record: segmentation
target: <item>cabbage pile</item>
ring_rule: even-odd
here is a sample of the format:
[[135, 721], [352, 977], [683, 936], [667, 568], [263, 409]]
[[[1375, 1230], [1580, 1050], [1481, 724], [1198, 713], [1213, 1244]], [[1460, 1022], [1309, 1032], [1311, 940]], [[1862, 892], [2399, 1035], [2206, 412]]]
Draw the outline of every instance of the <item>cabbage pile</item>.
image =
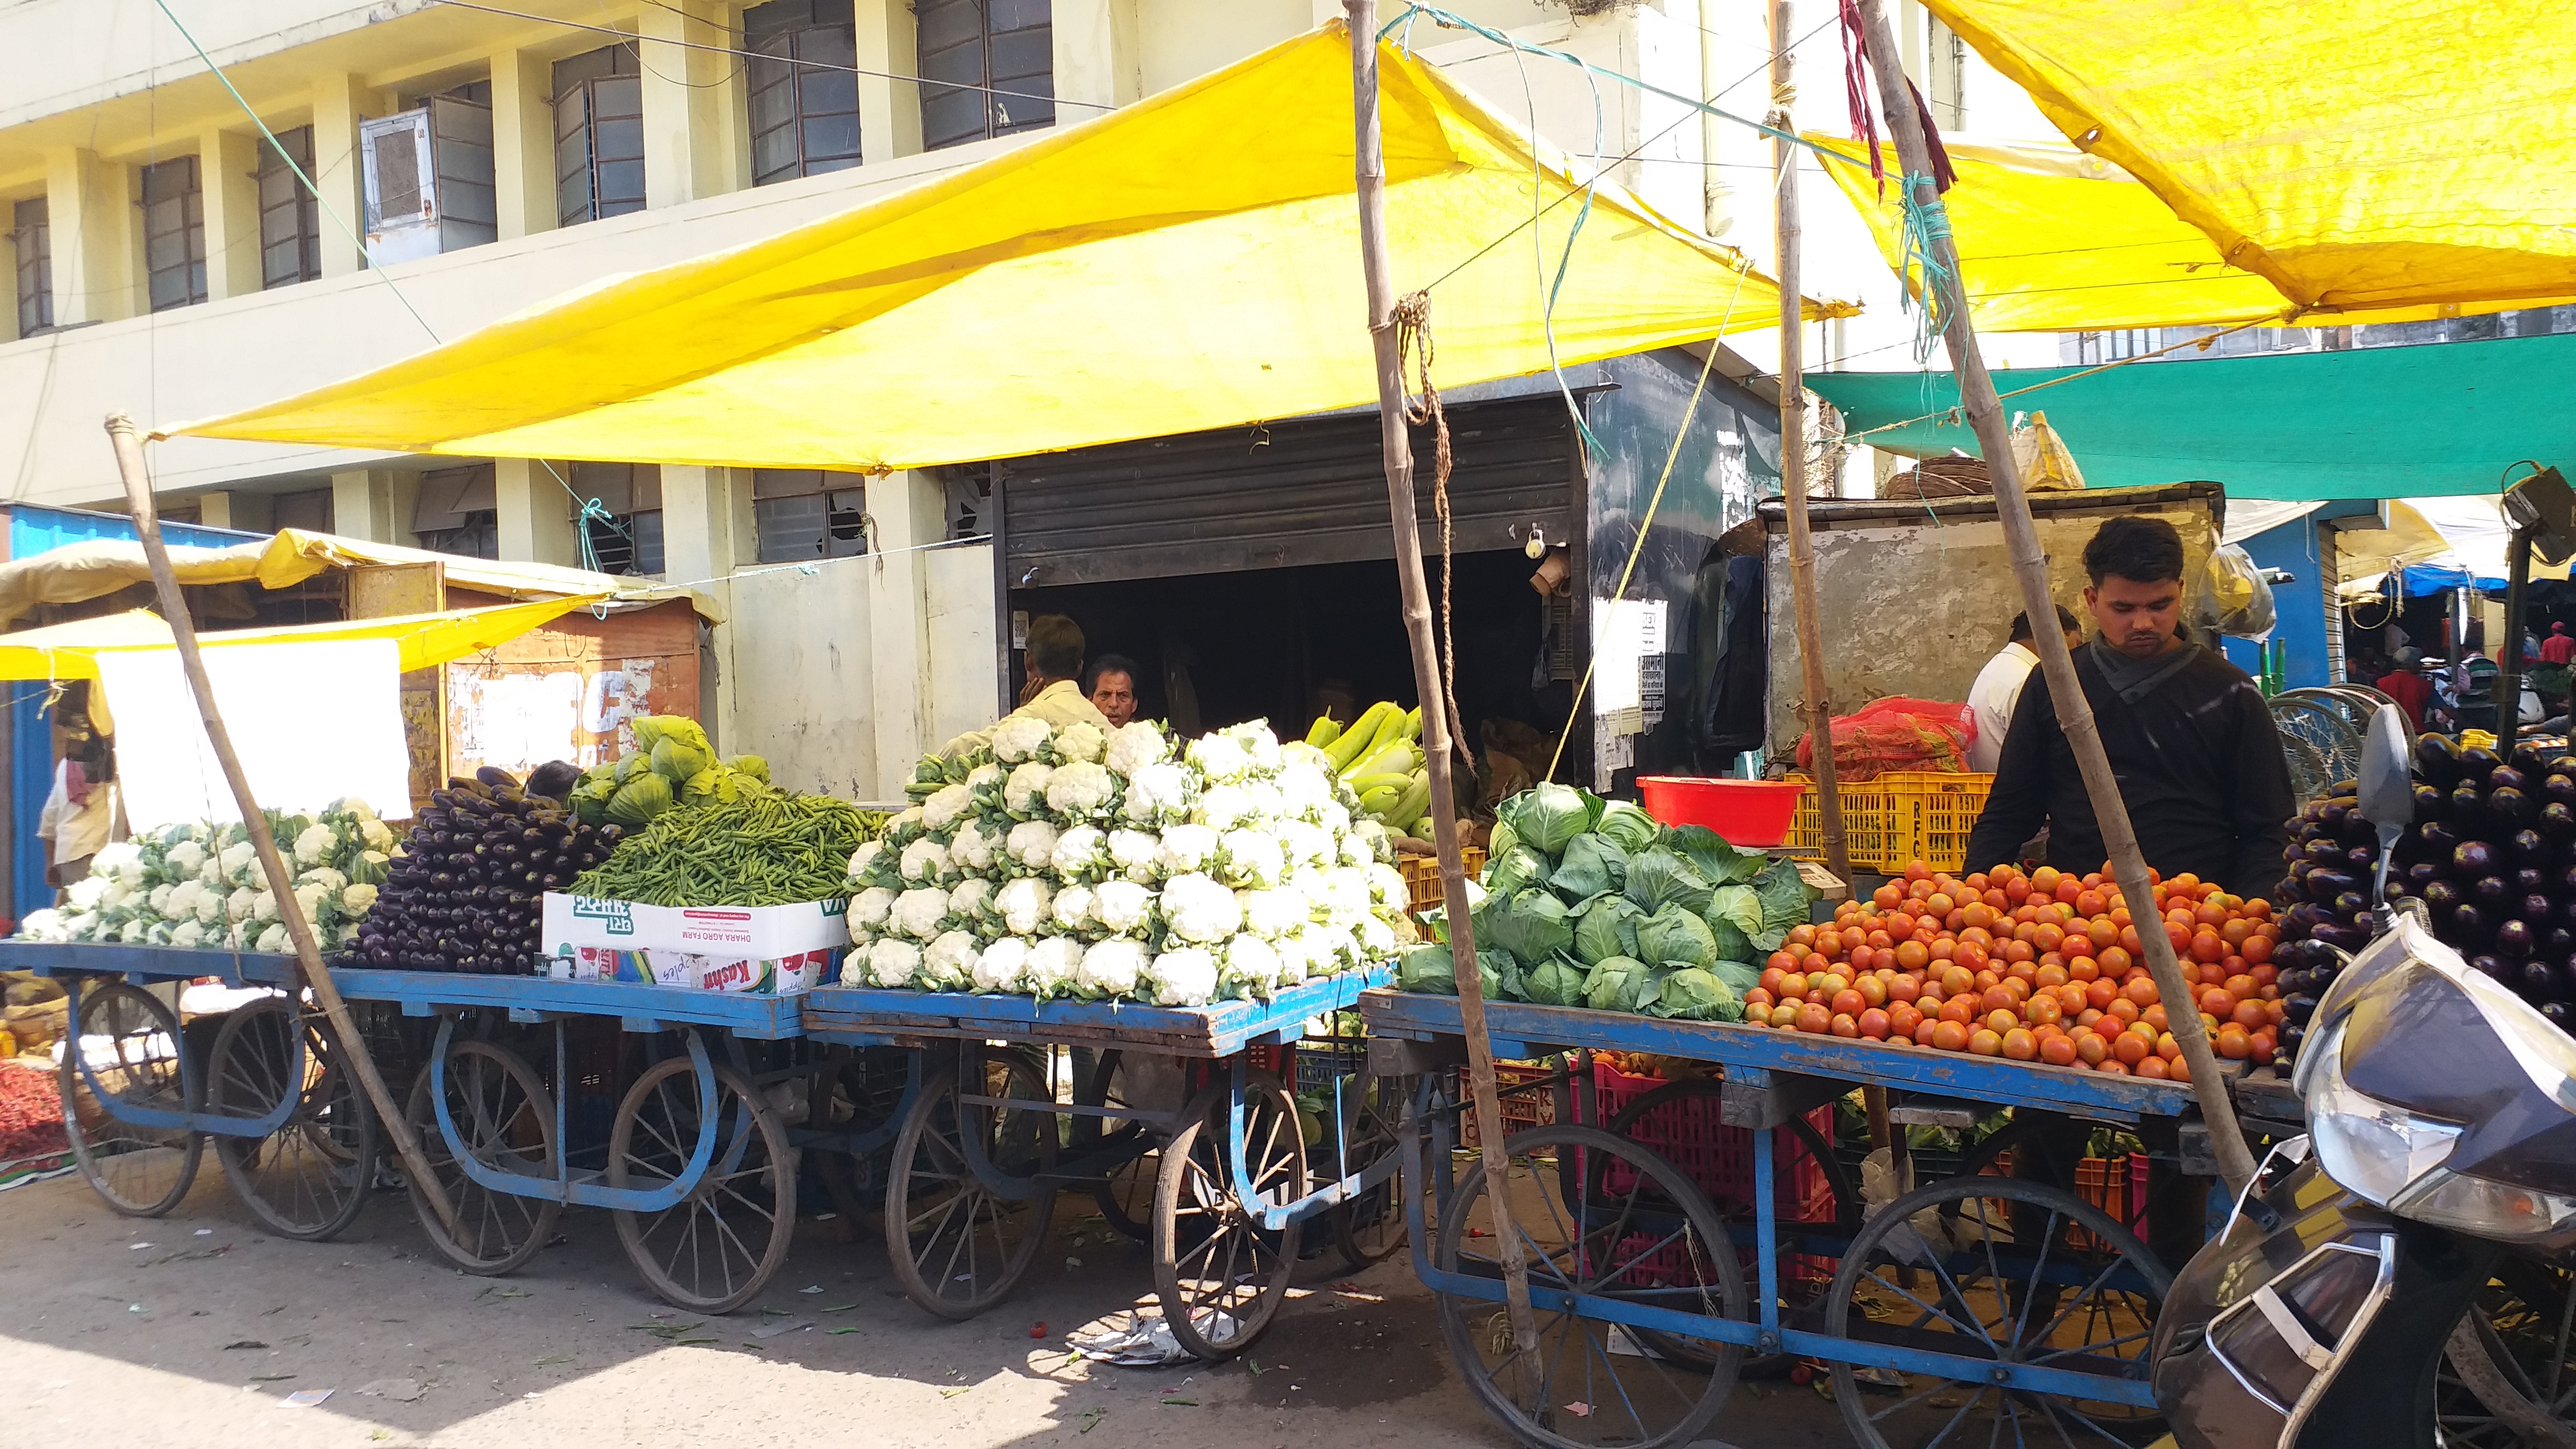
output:
[[[102, 847], [92, 859], [90, 876], [68, 888], [64, 906], [30, 912], [20, 925], [22, 939], [114, 943], [286, 954], [292, 948], [244, 825], [176, 824]], [[364, 802], [351, 798], [336, 802], [316, 816], [266, 812], [270, 830], [296, 876], [294, 891], [324, 950], [353, 942], [393, 859], [402, 853], [393, 833]]]
[[637, 716], [629, 722], [636, 746], [619, 759], [590, 767], [561, 798], [580, 823], [597, 828], [611, 823], [633, 833], [676, 804], [729, 803], [768, 789], [769, 766], [763, 757], [745, 754], [720, 761], [701, 725], [681, 715]]
[[847, 984], [1196, 1006], [1227, 998], [1263, 998], [1308, 979], [1390, 959], [1417, 935], [1405, 912], [1408, 894], [1383, 826], [1359, 816], [1357, 799], [1313, 746], [1281, 743], [1260, 721], [1216, 732], [1181, 746], [1157, 724], [1143, 720], [1112, 731], [1019, 717], [1004, 719], [985, 751], [924, 765], [943, 782], [851, 857]]
[[[1502, 802], [1472, 916], [1480, 981], [1488, 997], [1695, 1020], [1742, 1020], [1742, 993], [1758, 985], [1761, 963], [1807, 915], [1812, 895], [1792, 862], [1734, 848], [1705, 826], [1662, 827], [1634, 804], [1609, 802], [1572, 787], [1547, 782]], [[1455, 995], [1454, 960], [1448, 944], [1418, 946], [1399, 962], [1400, 989]]]

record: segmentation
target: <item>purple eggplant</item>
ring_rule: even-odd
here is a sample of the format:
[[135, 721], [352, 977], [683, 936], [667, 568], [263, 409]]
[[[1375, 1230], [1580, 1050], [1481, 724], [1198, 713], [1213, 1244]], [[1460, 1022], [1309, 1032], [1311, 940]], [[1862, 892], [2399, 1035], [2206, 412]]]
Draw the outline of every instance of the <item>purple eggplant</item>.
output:
[[[2435, 785], [2419, 781], [2413, 786], [2414, 814], [2418, 821], [2441, 818], [2448, 810], [2448, 796], [2445, 790]], [[2571, 781], [2571, 786], [2576, 786], [2576, 781]]]
[[2478, 784], [2465, 782], [2453, 788], [2449, 815], [2467, 828], [2474, 827], [2488, 818], [2485, 794]]
[[2525, 866], [2515, 870], [2510, 878], [2515, 890], [2526, 894], [2543, 893], [2547, 891], [2550, 872], [2535, 866]]
[[2413, 886], [2420, 887], [2433, 881], [2447, 878], [2447, 872], [2444, 866], [2431, 862], [2420, 862], [2406, 867], [2405, 877]]
[[2576, 835], [2576, 806], [2566, 801], [2552, 799], [2543, 805], [2537, 819], [2537, 826], [2543, 834], [2554, 839], [2563, 840]]
[[2537, 830], [2526, 828], [2512, 834], [2504, 843], [2511, 859], [2518, 865], [2538, 866], [2547, 864], [2554, 856], [2553, 847]]
[[2532, 955], [2535, 942], [2532, 930], [2523, 920], [2511, 919], [2497, 925], [2494, 941], [2495, 953], [2508, 960], [2519, 961], [2527, 959]]
[[2524, 919], [2533, 923], [2536, 930], [2545, 926], [2551, 919], [2554, 913], [2554, 903], [2548, 895], [2530, 892], [2521, 898], [2521, 914]]
[[2499, 865], [2495, 848], [2483, 841], [2473, 840], [2458, 845], [2453, 852], [2452, 863], [2454, 870], [2465, 879], [2490, 875]]
[[2482, 784], [2494, 770], [2502, 766], [2503, 760], [2492, 750], [2484, 747], [2466, 746], [2459, 751], [2460, 779]]
[[2338, 841], [2331, 839], [2315, 839], [2301, 847], [2304, 858], [2318, 865], [2339, 866], [2344, 863], [2345, 849]]
[[2368, 943], [2369, 931], [2363, 928], [2331, 921], [2322, 921], [2312, 929], [2311, 939], [2344, 951], [2358, 951]]
[[2464, 901], [2452, 911], [2449, 930], [2440, 933], [2446, 941], [2482, 947], [2489, 939], [2496, 916], [2490, 908], [2473, 901]]
[[2460, 747], [2454, 739], [2428, 731], [2416, 736], [2415, 753], [2415, 774], [2446, 790], [2458, 782], [2463, 772]]
[[2510, 765], [2503, 765], [2490, 772], [2485, 783], [2489, 791], [2508, 789], [2527, 792], [2529, 788], [2529, 779], [2524, 772]]
[[2344, 859], [2346, 867], [2353, 872], [2366, 876], [2375, 875], [2378, 862], [2378, 850], [2375, 843], [2352, 846], [2346, 850]]
[[2576, 1036], [2576, 1007], [2564, 1000], [2543, 1003], [2539, 1008], [2543, 1016], [2564, 1031]]
[[2436, 859], [2447, 859], [2462, 841], [2462, 837], [2453, 825], [2441, 820], [2423, 822], [2415, 828], [2416, 836], [2433, 851]]
[[2462, 895], [2457, 883], [2447, 880], [2436, 880], [2425, 885], [2421, 891], [2422, 898], [2435, 912], [2437, 916], [2456, 907], [2461, 903]]
[[2468, 958], [2470, 966], [2502, 984], [2512, 986], [2517, 984], [2520, 973], [2518, 967], [2492, 954], [2481, 954]]
[[2518, 986], [2526, 997], [2535, 1000], [2550, 999], [2556, 983], [2556, 970], [2545, 961], [2533, 960], [2522, 963], [2518, 971], [2519, 980], [2509, 983]]
[[2519, 789], [2499, 788], [2489, 790], [2485, 797], [2485, 806], [2492, 819], [2518, 829], [2529, 825], [2538, 819], [2539, 805], [2529, 794]]

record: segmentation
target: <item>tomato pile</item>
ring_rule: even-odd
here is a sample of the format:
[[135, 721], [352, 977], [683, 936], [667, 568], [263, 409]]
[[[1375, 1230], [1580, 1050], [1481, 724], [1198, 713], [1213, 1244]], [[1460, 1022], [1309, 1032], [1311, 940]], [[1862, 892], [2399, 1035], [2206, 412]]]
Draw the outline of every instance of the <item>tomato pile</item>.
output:
[[[1917, 861], [1866, 900], [1843, 902], [1830, 925], [1796, 927], [1745, 998], [1747, 1024], [2155, 1078], [2184, 1076], [2166, 1005], [2149, 973], [2136, 918], [2109, 876], [2003, 866], [1957, 879]], [[2283, 1016], [2272, 953], [2282, 932], [2267, 901], [2239, 898], [2188, 873], [2156, 882], [2148, 930], [2160, 922], [2187, 972], [2196, 974], [2199, 1012], [2221, 1058], [2271, 1060]]]

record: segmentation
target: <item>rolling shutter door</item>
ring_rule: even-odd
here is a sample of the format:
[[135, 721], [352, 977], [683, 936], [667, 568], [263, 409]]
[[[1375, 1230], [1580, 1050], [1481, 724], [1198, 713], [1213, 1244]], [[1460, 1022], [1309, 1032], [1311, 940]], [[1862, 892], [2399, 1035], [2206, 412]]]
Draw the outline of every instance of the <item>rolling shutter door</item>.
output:
[[[1040, 587], [1392, 558], [1377, 418], [1373, 413], [1190, 435], [1010, 460], [994, 465], [1007, 579], [1020, 586]], [[1570, 537], [1570, 505], [1581, 485], [1563, 400], [1551, 396], [1449, 408], [1454, 466], [1450, 487], [1456, 552], [1519, 549], [1533, 523], [1555, 542]], [[1425, 552], [1436, 553], [1440, 541], [1432, 502], [1432, 441], [1420, 427], [1412, 434]]]

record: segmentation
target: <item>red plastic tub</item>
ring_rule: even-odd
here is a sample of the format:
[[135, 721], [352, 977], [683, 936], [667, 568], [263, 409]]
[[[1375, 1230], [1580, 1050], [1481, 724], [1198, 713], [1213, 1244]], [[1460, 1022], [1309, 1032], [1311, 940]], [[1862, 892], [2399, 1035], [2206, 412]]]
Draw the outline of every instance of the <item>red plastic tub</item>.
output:
[[1646, 814], [1666, 825], [1694, 824], [1708, 827], [1739, 848], [1768, 848], [1781, 844], [1790, 828], [1802, 787], [1798, 783], [1717, 778], [1641, 776], [1638, 781]]

